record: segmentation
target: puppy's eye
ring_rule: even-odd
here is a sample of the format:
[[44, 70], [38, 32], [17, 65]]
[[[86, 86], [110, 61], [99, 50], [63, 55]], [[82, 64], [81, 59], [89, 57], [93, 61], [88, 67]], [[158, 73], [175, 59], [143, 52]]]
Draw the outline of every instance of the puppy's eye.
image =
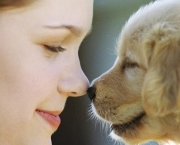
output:
[[125, 61], [122, 66], [122, 68], [123, 70], [127, 68], [133, 68], [138, 67], [138, 64], [134, 62]]
[[56, 53], [65, 51], [67, 49], [65, 49], [60, 46], [55, 46], [43, 45], [45, 49], [50, 50], [48, 51], [55, 52]]

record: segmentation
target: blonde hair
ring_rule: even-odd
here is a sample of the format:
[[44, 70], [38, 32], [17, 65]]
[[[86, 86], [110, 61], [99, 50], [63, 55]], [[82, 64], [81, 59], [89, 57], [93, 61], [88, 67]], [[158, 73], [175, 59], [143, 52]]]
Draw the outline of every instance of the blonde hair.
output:
[[34, 2], [38, 0], [0, 0], [0, 8], [11, 7], [19, 7], [26, 6], [33, 3]]

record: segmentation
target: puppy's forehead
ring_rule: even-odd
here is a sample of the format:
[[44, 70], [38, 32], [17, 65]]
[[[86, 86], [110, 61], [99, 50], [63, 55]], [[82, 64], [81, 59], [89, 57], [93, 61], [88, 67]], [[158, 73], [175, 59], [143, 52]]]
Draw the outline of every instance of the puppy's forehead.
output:
[[[138, 57], [136, 53], [135, 54], [135, 50], [131, 49], [126, 49], [125, 52], [125, 57], [128, 58], [133, 61], [138, 61]], [[134, 47], [134, 49], [135, 49], [135, 48]]]
[[138, 39], [136, 40], [132, 40], [132, 38], [127, 36], [125, 33], [124, 35], [122, 35], [119, 39], [119, 41], [117, 45], [117, 52], [119, 57], [119, 61], [124, 61], [125, 59], [129, 59], [131, 61], [139, 63], [138, 62], [140, 61], [141, 53], [140, 49], [142, 49], [141, 43]]
[[143, 37], [144, 33], [144, 28], [140, 27], [135, 29], [131, 29], [131, 27], [127, 27], [127, 25], [122, 31], [118, 39], [117, 44], [117, 53], [119, 57], [123, 59], [128, 58], [133, 61], [137, 62], [140, 61], [139, 59], [142, 49], [143, 49], [142, 42]]

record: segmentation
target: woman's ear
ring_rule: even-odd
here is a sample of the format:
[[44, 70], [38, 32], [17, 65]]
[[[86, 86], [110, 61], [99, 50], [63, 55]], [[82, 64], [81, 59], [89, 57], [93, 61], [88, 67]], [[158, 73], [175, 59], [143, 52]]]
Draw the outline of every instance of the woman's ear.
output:
[[145, 76], [144, 82], [142, 90], [142, 95], [143, 105], [146, 112], [151, 115], [158, 116], [164, 116], [170, 113], [175, 112], [180, 108], [180, 33], [179, 35], [180, 29], [178, 31], [175, 26], [172, 26], [166, 23], [162, 24], [162, 23], [154, 26], [145, 39], [146, 39], [143, 50], [145, 58], [146, 58], [147, 72]]

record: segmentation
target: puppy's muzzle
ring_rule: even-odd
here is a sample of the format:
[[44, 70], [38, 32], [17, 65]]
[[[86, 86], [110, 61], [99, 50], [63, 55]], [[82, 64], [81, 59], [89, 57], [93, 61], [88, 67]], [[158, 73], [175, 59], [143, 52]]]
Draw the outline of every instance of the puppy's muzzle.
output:
[[91, 101], [92, 100], [93, 101], [95, 99], [96, 95], [96, 91], [94, 87], [92, 85], [87, 91], [87, 93]]

